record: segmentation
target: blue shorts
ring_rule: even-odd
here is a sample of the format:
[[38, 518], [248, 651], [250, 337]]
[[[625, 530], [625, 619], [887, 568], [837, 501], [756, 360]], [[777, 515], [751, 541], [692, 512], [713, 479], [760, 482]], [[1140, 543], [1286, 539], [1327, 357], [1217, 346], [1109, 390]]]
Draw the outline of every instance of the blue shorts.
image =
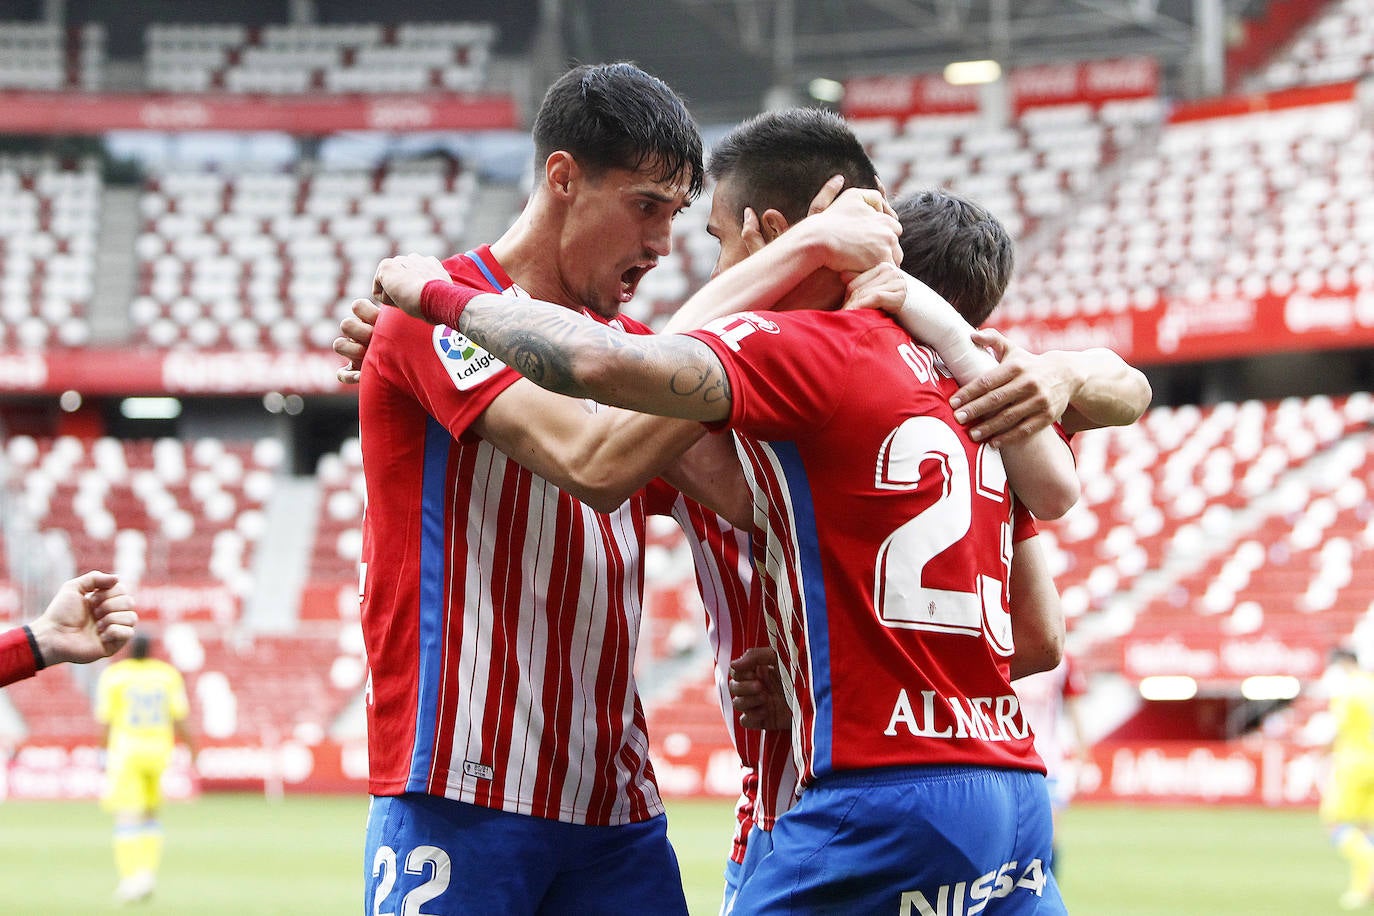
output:
[[725, 874], [725, 891], [720, 916], [728, 916], [733, 913], [739, 890], [746, 879], [757, 867], [759, 862], [772, 852], [772, 833], [754, 825], [746, 836], [745, 854], [742, 864], [727, 859]]
[[982, 914], [1066, 914], [1066, 909], [1049, 867], [1052, 836], [1051, 812], [1043, 776], [1033, 772], [975, 767], [905, 767], [829, 775], [809, 786], [796, 805], [774, 823], [771, 849], [749, 870], [754, 837], [746, 854], [746, 870], [734, 907], [735, 914], [781, 913], [842, 914], [878, 912], [962, 916]]
[[665, 816], [622, 826], [586, 826], [509, 813], [423, 794], [372, 798], [367, 827], [364, 871], [365, 913], [422, 913], [440, 916], [459, 914], [640, 914], [645, 912], [687, 914], [677, 859], [668, 841]]

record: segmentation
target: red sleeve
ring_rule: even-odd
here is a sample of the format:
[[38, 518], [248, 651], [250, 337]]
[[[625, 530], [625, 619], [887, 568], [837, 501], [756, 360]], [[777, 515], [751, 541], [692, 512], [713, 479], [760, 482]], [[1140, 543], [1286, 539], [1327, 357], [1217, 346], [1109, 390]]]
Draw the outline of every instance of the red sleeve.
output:
[[855, 313], [804, 311], [766, 315], [744, 312], [719, 319], [689, 334], [711, 347], [723, 365], [731, 386], [731, 413], [726, 425], [755, 438], [766, 440], [796, 438], [799, 431], [818, 428], [830, 419], [845, 388], [842, 377], [846, 375], [858, 330], [834, 319]]
[[456, 331], [445, 326], [436, 326], [408, 317], [398, 309], [386, 308], [381, 311], [365, 361], [365, 367], [370, 367], [382, 381], [415, 399], [429, 415], [444, 425], [455, 438], [463, 435], [487, 407], [520, 376]]
[[1063, 692], [1064, 697], [1069, 698], [1081, 696], [1087, 692], [1087, 683], [1081, 668], [1068, 656], [1064, 655], [1065, 673]]
[[1013, 515], [1013, 543], [1018, 543], [1039, 534], [1035, 518], [1019, 499], [1014, 502]]
[[27, 629], [21, 627], [17, 627], [0, 634], [0, 687], [33, 676], [36, 672], [36, 660]]

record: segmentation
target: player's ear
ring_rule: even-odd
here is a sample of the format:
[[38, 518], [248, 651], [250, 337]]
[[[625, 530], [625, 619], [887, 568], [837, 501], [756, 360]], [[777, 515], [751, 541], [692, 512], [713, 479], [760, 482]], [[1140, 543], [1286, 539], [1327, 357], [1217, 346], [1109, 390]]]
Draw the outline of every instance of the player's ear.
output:
[[551, 192], [557, 197], [564, 198], [570, 195], [574, 180], [578, 177], [579, 169], [576, 161], [569, 152], [558, 150], [550, 154], [545, 163], [545, 182]]
[[790, 227], [786, 218], [778, 210], [770, 209], [765, 211], [760, 219], [760, 230], [765, 242], [771, 243]]

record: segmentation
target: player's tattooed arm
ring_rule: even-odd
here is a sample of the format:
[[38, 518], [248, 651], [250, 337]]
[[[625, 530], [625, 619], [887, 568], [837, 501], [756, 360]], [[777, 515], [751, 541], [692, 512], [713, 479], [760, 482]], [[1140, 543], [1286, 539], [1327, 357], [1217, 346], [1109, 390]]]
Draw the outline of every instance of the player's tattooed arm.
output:
[[485, 295], [472, 299], [462, 312], [458, 331], [540, 386], [556, 392], [642, 412], [702, 421], [716, 421], [728, 418], [731, 396], [728, 379], [718, 358], [709, 347], [694, 338], [680, 335], [629, 335], [562, 307], [534, 300]]
[[[383, 259], [374, 277], [373, 299], [400, 308], [413, 317], [453, 327], [496, 357], [548, 390], [646, 413], [703, 421], [727, 419], [731, 400], [728, 381], [720, 361], [709, 347], [694, 338], [676, 335], [627, 335], [559, 305], [535, 300], [480, 293], [456, 287], [438, 259], [413, 254]], [[428, 288], [444, 299], [427, 310], [424, 299]]]

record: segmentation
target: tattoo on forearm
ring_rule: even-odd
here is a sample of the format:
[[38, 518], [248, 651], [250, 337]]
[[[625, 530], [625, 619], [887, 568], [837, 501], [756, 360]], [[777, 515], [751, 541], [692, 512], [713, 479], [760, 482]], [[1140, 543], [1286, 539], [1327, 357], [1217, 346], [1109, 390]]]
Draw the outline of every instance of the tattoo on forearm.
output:
[[[699, 416], [702, 412], [684, 404], [716, 405], [730, 398], [728, 380], [703, 343], [674, 335], [660, 337], [632, 335], [588, 320], [562, 307], [540, 303], [515, 305], [482, 303], [478, 299], [463, 312], [459, 331], [541, 387], [569, 396], [594, 398], [605, 403], [679, 416]], [[588, 377], [589, 354], [609, 360], [615, 352], [622, 372], [597, 384]], [[634, 363], [647, 370], [637, 377]]]

